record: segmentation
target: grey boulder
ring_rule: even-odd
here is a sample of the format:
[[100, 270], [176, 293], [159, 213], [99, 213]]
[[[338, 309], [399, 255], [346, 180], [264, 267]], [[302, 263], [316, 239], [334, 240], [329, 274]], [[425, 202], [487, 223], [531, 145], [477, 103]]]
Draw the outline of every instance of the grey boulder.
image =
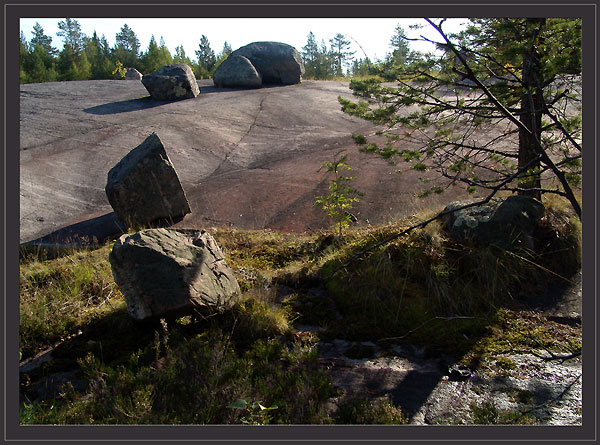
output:
[[163, 66], [153, 73], [144, 75], [141, 80], [143, 84], [154, 99], [163, 101], [178, 100], [197, 97], [200, 93], [197, 81], [191, 68], [185, 64], [173, 64]]
[[191, 212], [188, 201], [173, 165], [169, 158], [159, 137], [154, 132], [141, 144], [132, 150], [109, 171], [105, 191], [108, 199], [118, 219], [127, 227], [145, 226], [159, 219], [174, 219], [182, 217]]
[[152, 321], [162, 318], [179, 317], [197, 312], [204, 313], [212, 313], [225, 310], [233, 305], [240, 292], [240, 288], [232, 271], [227, 265], [221, 250], [212, 236], [203, 230], [158, 228], [143, 230], [134, 234], [121, 236], [115, 243], [109, 255], [109, 259], [114, 279], [125, 298], [129, 315], [137, 321]]
[[444, 211], [453, 211], [444, 218], [444, 227], [450, 236], [457, 241], [462, 242], [470, 240], [485, 245], [493, 244], [505, 248], [520, 246], [530, 249], [534, 248], [533, 234], [537, 223], [545, 214], [544, 205], [539, 201], [531, 197], [523, 195], [516, 195], [503, 199], [493, 199], [486, 203], [459, 210], [454, 210], [466, 205], [474, 203], [479, 200], [456, 201], [447, 205]]
[[260, 88], [262, 85], [262, 77], [257, 71], [247, 57], [232, 54], [223, 62], [218, 66], [213, 75], [213, 83], [219, 88], [233, 88], [237, 87], [244, 88]]
[[[251, 64], [262, 79], [262, 85], [269, 84], [289, 85], [301, 82], [301, 78], [305, 71], [301, 56], [295, 48], [287, 44], [276, 42], [254, 42], [240, 48], [233, 52], [223, 63], [224, 65], [231, 57], [241, 56], [249, 60]], [[235, 65], [242, 67], [245, 72], [249, 69], [238, 60]], [[217, 80], [213, 79], [217, 87], [220, 80], [217, 74]], [[230, 86], [246, 87], [243, 84], [231, 85]]]
[[133, 68], [127, 68], [127, 70], [124, 79], [127, 80], [140, 80], [142, 79], [142, 75], [137, 69]]

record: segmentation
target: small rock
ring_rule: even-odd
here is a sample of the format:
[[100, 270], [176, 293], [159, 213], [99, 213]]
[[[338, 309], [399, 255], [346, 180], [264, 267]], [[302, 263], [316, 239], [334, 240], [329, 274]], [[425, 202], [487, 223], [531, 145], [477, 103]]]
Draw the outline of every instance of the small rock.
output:
[[127, 80], [140, 80], [142, 79], [142, 75], [137, 69], [133, 68], [127, 68], [127, 70], [124, 79]]
[[455, 365], [449, 368], [449, 377], [448, 375], [450, 381], [464, 381], [469, 379], [473, 375], [472, 370], [467, 367], [463, 365]]

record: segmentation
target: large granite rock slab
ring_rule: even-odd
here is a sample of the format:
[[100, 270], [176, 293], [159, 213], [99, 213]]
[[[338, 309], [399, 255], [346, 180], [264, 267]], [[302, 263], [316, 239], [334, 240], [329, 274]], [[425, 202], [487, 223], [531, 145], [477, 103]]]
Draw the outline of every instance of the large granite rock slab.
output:
[[262, 85], [262, 77], [247, 57], [236, 55], [231, 55], [218, 66], [213, 75], [213, 83], [219, 88], [260, 88]]
[[[519, 246], [530, 249], [534, 248], [533, 234], [537, 223], [545, 214], [544, 205], [539, 201], [531, 197], [523, 195], [516, 195], [503, 199], [492, 199], [488, 203], [454, 211], [445, 217], [444, 228], [452, 238], [460, 242], [471, 241], [486, 245], [494, 244], [504, 248]], [[479, 201], [478, 200], [455, 201], [447, 205], [444, 211], [449, 211]]]
[[134, 234], [121, 236], [115, 243], [109, 256], [114, 278], [125, 298], [129, 315], [137, 321], [152, 321], [157, 319], [183, 316], [197, 311], [201, 313], [225, 310], [233, 305], [240, 292], [240, 288], [232, 271], [227, 265], [221, 250], [212, 236], [203, 230], [158, 228], [143, 230]]
[[118, 219], [127, 227], [135, 227], [144, 226], [160, 219], [177, 219], [191, 212], [188, 201], [173, 165], [169, 158], [159, 137], [154, 132], [141, 144], [132, 150], [109, 171], [105, 191], [109, 201]]
[[153, 99], [164, 101], [178, 100], [197, 97], [200, 93], [197, 81], [191, 68], [185, 64], [174, 64], [163, 66], [153, 73], [144, 75], [141, 80]]

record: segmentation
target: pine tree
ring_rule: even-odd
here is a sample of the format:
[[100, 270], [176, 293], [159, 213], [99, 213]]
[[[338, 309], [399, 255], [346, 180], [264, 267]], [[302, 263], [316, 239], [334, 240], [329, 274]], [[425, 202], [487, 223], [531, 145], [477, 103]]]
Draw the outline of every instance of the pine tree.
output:
[[231, 47], [229, 43], [226, 41], [225, 40], [223, 48], [220, 54], [223, 56], [228, 56], [233, 52]]
[[318, 70], [318, 56], [319, 48], [315, 36], [311, 31], [308, 35], [306, 45], [302, 49], [302, 53], [303, 61], [305, 68], [305, 78], [316, 78], [316, 74]]
[[[377, 81], [350, 82], [355, 95], [370, 100], [357, 103], [339, 98], [345, 112], [389, 126], [389, 140], [395, 140], [401, 147], [368, 145], [368, 150], [389, 157], [399, 156], [408, 161], [420, 160], [411, 166], [417, 170], [436, 169], [450, 184], [463, 183], [469, 191], [487, 193], [489, 198], [501, 190], [538, 197], [545, 192], [566, 197], [579, 217], [582, 209], [572, 190], [581, 182], [581, 19], [555, 18], [495, 18], [490, 19], [471, 19], [471, 25], [457, 36], [448, 35], [442, 30], [443, 19], [437, 23], [427, 20], [441, 37], [436, 47], [445, 49], [451, 56], [432, 53], [417, 62], [404, 67], [396, 78], [397, 88], [384, 87]], [[419, 146], [415, 151], [402, 148], [406, 138]], [[492, 133], [493, 129], [503, 129], [500, 135]]]
[[27, 77], [26, 66], [28, 59], [29, 54], [28, 51], [28, 43], [26, 39], [25, 35], [22, 30], [20, 34], [19, 51], [19, 69], [20, 67], [19, 82], [22, 83], [27, 83], [28, 75]]
[[344, 35], [338, 32], [330, 41], [331, 49], [331, 56], [333, 61], [334, 75], [337, 76], [344, 76], [344, 67], [350, 63], [356, 51], [349, 51], [350, 41], [346, 39]]
[[315, 76], [316, 79], [326, 79], [331, 78], [334, 74], [333, 61], [331, 51], [329, 51], [325, 42], [322, 38], [320, 48], [317, 54], [317, 60]]
[[49, 57], [52, 58], [56, 57], [58, 54], [58, 50], [51, 45], [52, 39], [51, 37], [45, 35], [43, 29], [37, 21], [33, 28], [33, 36], [30, 44], [31, 48], [35, 48], [36, 45], [40, 45]]
[[199, 45], [199, 49], [195, 53], [197, 58], [198, 70], [197, 77], [202, 78], [208, 78], [213, 71], [215, 67], [217, 60], [214, 52], [211, 48], [208, 38], [204, 35], [202, 35]]
[[173, 59], [171, 54], [166, 45], [163, 37], [161, 35], [159, 50], [159, 58], [160, 66], [167, 65], [169, 65], [173, 63]]
[[67, 17], [65, 20], [58, 23], [58, 26], [60, 30], [57, 34], [58, 36], [62, 36], [66, 47], [67, 44], [71, 49], [74, 55], [76, 56], [80, 55], [84, 47], [84, 39], [85, 35], [82, 33], [80, 25], [78, 21]]
[[114, 57], [121, 62], [122, 62], [125, 67], [129, 67], [140, 68], [138, 56], [139, 57], [140, 43], [134, 31], [126, 24], [124, 24], [119, 33], [116, 34], [116, 41], [114, 51]]
[[141, 56], [141, 63], [145, 73], [151, 73], [163, 66], [171, 64], [173, 61], [171, 54], [166, 46], [163, 38], [161, 36], [160, 45], [156, 43], [156, 41], [153, 34], [149, 43], [148, 50]]
[[96, 31], [94, 31], [92, 38], [86, 40], [85, 53], [90, 63], [90, 75], [92, 79], [108, 79], [112, 78], [112, 73], [114, 66], [110, 59], [110, 51], [104, 35], [102, 39], [98, 38]]
[[33, 29], [33, 36], [31, 41], [28, 45], [23, 33], [21, 34], [20, 49], [20, 82], [44, 82], [56, 80], [57, 76], [55, 68], [57, 50], [51, 44], [52, 38], [45, 35], [42, 27], [37, 22]]
[[191, 67], [193, 65], [190, 59], [186, 56], [185, 51], [182, 45], [180, 45], [175, 48], [175, 55], [173, 58], [173, 63], [180, 64], [186, 64]]
[[60, 52], [57, 64], [58, 72], [58, 76], [59, 80], [64, 81], [77, 80], [78, 74], [75, 57], [75, 53], [72, 47], [66, 42], [62, 51]]
[[406, 39], [406, 34], [404, 30], [399, 23], [395, 29], [395, 33], [392, 37], [390, 41], [390, 47], [392, 48], [392, 52], [390, 55], [390, 60], [392, 64], [397, 65], [404, 65], [407, 61], [410, 49], [408, 43]]

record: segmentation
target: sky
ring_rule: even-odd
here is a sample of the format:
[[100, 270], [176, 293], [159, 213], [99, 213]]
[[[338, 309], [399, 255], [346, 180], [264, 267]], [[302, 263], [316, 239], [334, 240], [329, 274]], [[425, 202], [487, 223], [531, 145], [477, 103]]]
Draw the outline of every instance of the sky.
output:
[[[175, 47], [183, 45], [186, 55], [193, 60], [202, 35], [206, 35], [213, 50], [219, 54], [226, 40], [234, 50], [254, 41], [275, 41], [290, 44], [301, 52], [307, 41], [308, 34], [312, 31], [319, 45], [323, 39], [329, 48], [329, 40], [337, 33], [344, 34], [351, 43], [351, 50], [356, 51], [355, 58], [361, 59], [367, 56], [372, 60], [383, 59], [391, 50], [389, 44], [398, 23], [403, 27], [408, 37], [416, 38], [422, 35], [437, 40], [441, 39], [439, 34], [422, 19], [392, 18], [346, 18], [342, 19], [328, 18], [312, 18], [308, 19], [294, 18], [211, 18], [207, 19], [185, 18], [174, 19], [136, 18], [108, 19], [88, 18], [74, 18], [80, 23], [82, 32], [90, 37], [95, 30], [100, 38], [103, 34], [112, 48], [115, 42], [115, 37], [125, 23], [134, 31], [140, 43], [141, 50], [146, 52], [152, 34], [158, 43], [162, 36], [171, 54], [175, 55]], [[33, 27], [38, 21], [45, 33], [52, 38], [52, 45], [59, 50], [63, 47], [62, 37], [55, 35], [59, 30], [58, 23], [65, 18], [20, 18], [20, 26], [27, 40], [31, 40]], [[448, 19], [443, 28], [446, 32], [456, 32], [467, 19]], [[411, 49], [426, 52], [433, 49], [431, 44], [417, 44], [410, 42]], [[409, 30], [409, 25], [416, 23], [423, 24], [424, 28], [417, 30]]]

